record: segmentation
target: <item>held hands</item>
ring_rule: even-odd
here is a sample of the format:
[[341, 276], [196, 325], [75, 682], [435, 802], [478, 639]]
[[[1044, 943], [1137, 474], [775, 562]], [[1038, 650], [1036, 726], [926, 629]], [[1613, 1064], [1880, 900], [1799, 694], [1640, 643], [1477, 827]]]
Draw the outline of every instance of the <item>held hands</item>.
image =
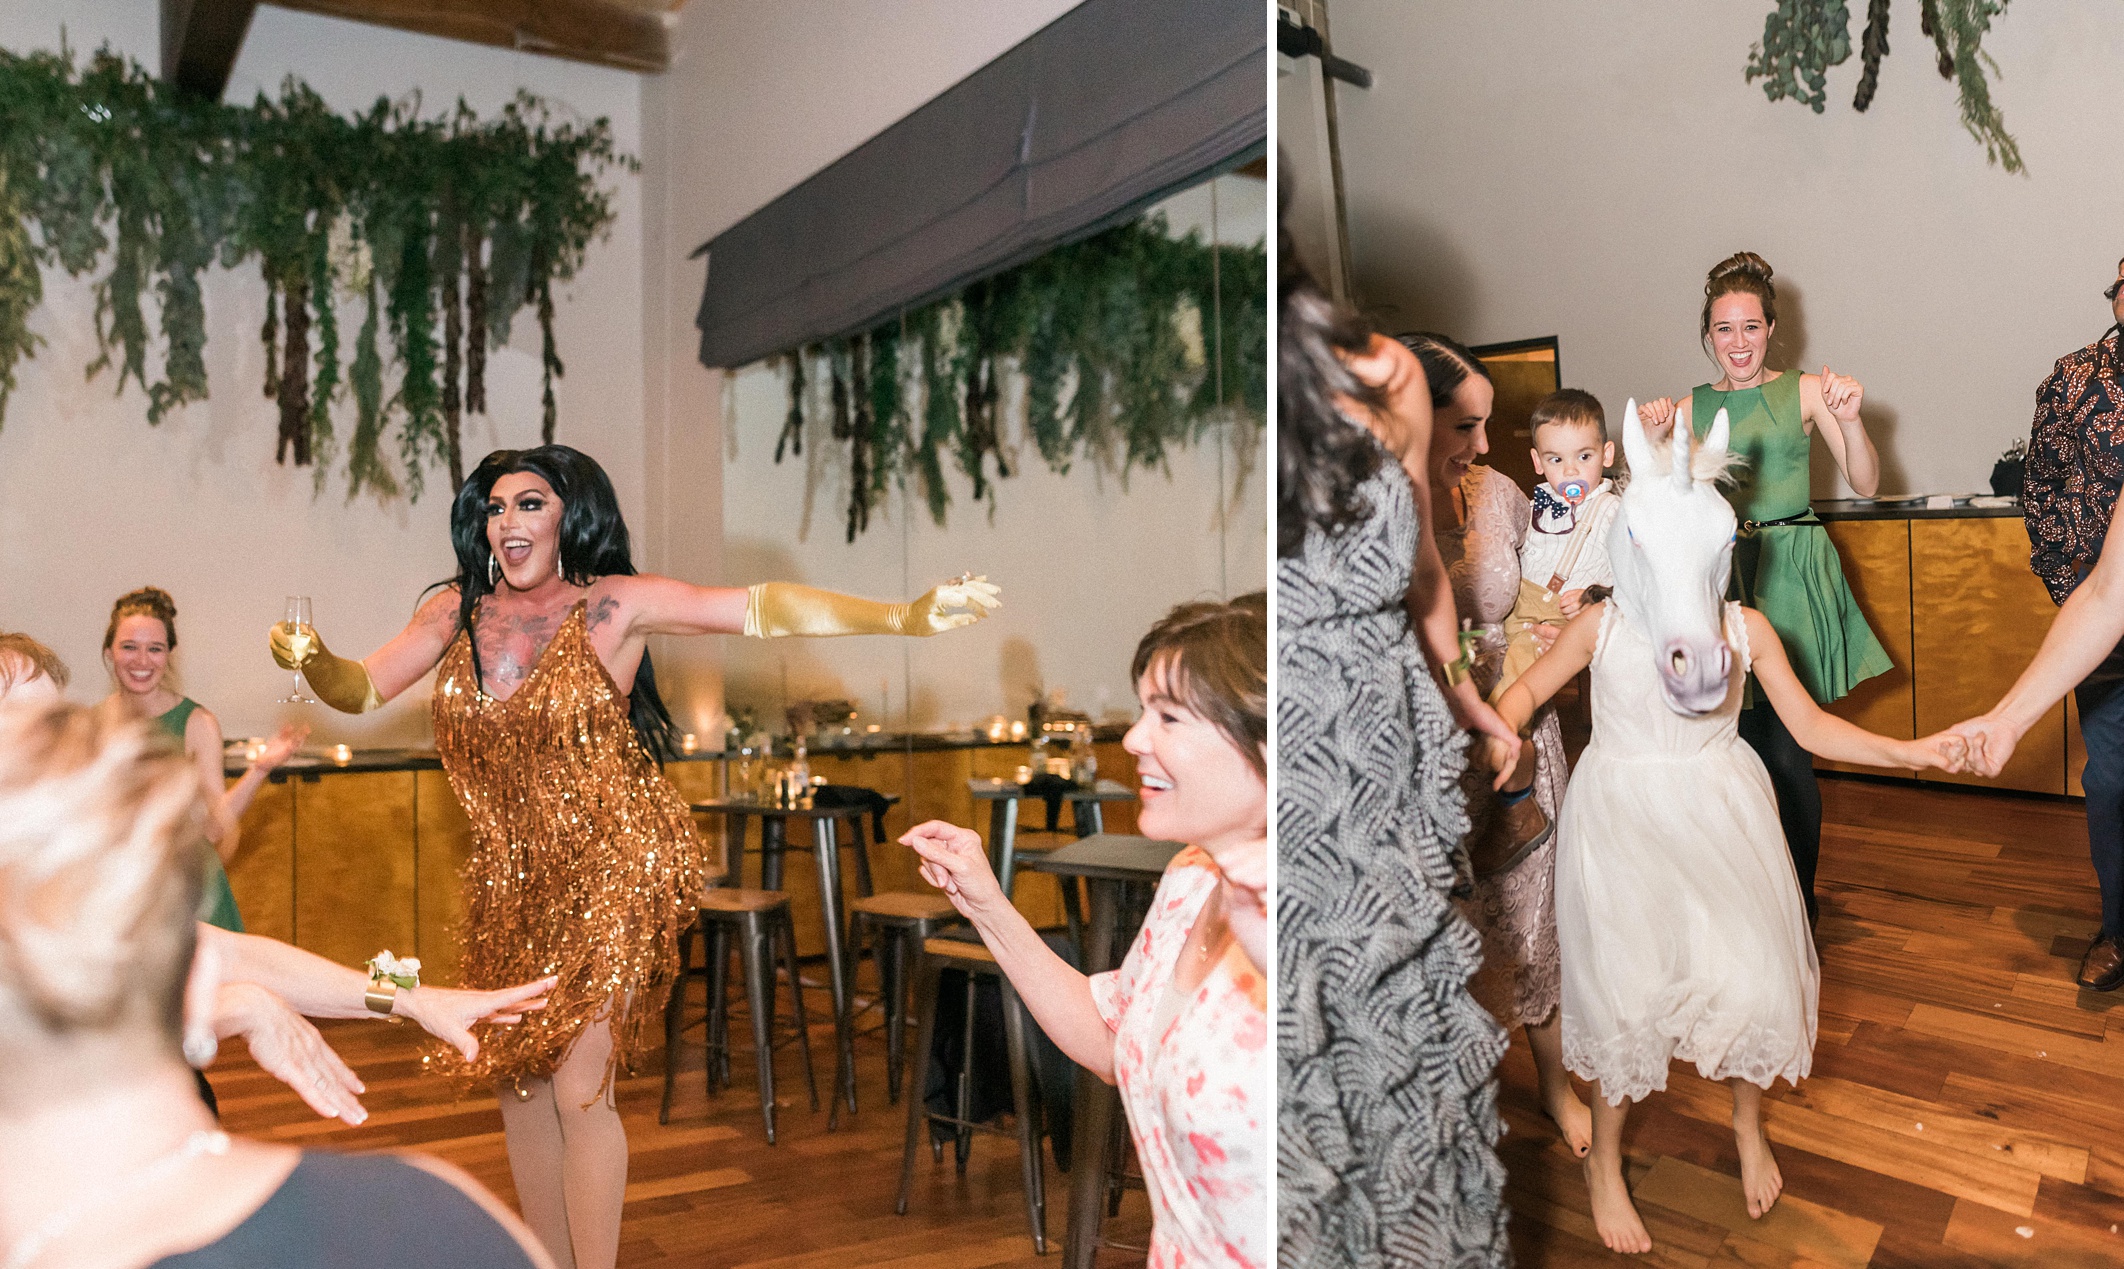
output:
[[1862, 386], [1855, 378], [1835, 374], [1824, 364], [1819, 381], [1823, 398], [1832, 415], [1845, 425], [1854, 424], [1859, 421], [1863, 392]]
[[1967, 738], [1956, 729], [1949, 729], [1907, 742], [1900, 747], [1906, 764], [1914, 769], [1934, 768], [1951, 773], [1958, 773], [1972, 769], [1969, 761], [1971, 746]]
[[999, 588], [986, 580], [985, 575], [963, 575], [958, 579], [935, 587], [909, 604], [902, 633], [917, 636], [928, 636], [975, 623], [1000, 607]]
[[2022, 732], [2002, 718], [1987, 714], [1957, 724], [1949, 731], [1965, 740], [1967, 745], [1965, 765], [1960, 770], [1994, 778], [2011, 758]]
[[1475, 743], [1481, 746], [1482, 762], [1493, 766], [1497, 774], [1492, 787], [1501, 789], [1517, 762], [1522, 741], [1516, 730], [1507, 723], [1492, 706], [1473, 691], [1471, 680], [1445, 692], [1446, 700], [1458, 723], [1474, 734]]
[[919, 870], [924, 880], [944, 892], [961, 914], [971, 921], [1009, 905], [990, 866], [980, 835], [972, 831], [938, 819], [917, 825], [899, 839], [922, 859]]
[[520, 1022], [523, 1013], [546, 1007], [548, 994], [557, 984], [558, 976], [550, 976], [530, 983], [492, 991], [477, 991], [424, 986], [402, 989], [397, 993], [394, 1012], [410, 1018], [428, 1032], [456, 1048], [468, 1062], [476, 1059], [480, 1044], [469, 1028], [478, 1023], [505, 1025]]
[[358, 1126], [369, 1116], [357, 1098], [366, 1088], [324, 1040], [316, 1028], [269, 991], [252, 983], [230, 982], [219, 987], [213, 1018], [218, 1039], [242, 1035], [256, 1064], [297, 1093], [318, 1115]]

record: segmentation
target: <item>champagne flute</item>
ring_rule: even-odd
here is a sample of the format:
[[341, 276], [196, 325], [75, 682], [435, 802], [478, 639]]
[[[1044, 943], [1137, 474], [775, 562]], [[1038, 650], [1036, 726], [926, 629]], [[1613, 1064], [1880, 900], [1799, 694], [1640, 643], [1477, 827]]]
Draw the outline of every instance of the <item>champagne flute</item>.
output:
[[[287, 642], [290, 652], [299, 665], [310, 650], [314, 641], [311, 598], [306, 596], [288, 596], [286, 602], [284, 625], [291, 629]], [[318, 704], [317, 699], [304, 693], [304, 682], [301, 669], [297, 668], [293, 673], [293, 680], [289, 695], [278, 699], [276, 703], [289, 704]]]

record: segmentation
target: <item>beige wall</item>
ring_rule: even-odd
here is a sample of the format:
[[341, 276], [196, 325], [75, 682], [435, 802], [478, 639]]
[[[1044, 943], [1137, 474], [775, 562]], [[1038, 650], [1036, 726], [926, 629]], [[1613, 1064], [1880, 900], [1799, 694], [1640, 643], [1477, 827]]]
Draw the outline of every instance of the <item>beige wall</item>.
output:
[[[845, 543], [846, 451], [823, 434], [825, 410], [815, 410], [802, 458], [773, 463], [773, 448], [787, 409], [787, 381], [781, 368], [760, 364], [734, 376], [724, 481], [724, 532], [732, 577], [793, 577], [813, 585], [884, 597], [911, 596], [962, 571], [984, 573], [1004, 588], [1004, 609], [975, 630], [907, 644], [884, 640], [733, 642], [726, 648], [730, 699], [776, 719], [787, 699], [846, 697], [872, 716], [884, 708], [893, 727], [912, 696], [912, 725], [923, 730], [972, 723], [997, 713], [1021, 715], [1039, 688], [1062, 687], [1071, 704], [1103, 716], [1134, 710], [1128, 664], [1141, 633], [1177, 602], [1243, 593], [1266, 586], [1266, 453], [1252, 424], [1230, 425], [1195, 447], [1171, 453], [1168, 473], [1135, 471], [1124, 482], [1081, 460], [1065, 476], [1052, 473], [1024, 435], [1022, 382], [1011, 382], [1000, 430], [1013, 475], [999, 484], [994, 509], [971, 501], [971, 483], [946, 462], [952, 502], [944, 529], [934, 525], [917, 484], [874, 513], [870, 530], [853, 544]], [[1254, 244], [1264, 236], [1267, 212], [1265, 183], [1235, 174], [1216, 181], [1218, 233], [1226, 242]], [[1203, 185], [1162, 205], [1175, 232], [1209, 228], [1209, 187]]]
[[[911, 518], [897, 502], [881, 509], [868, 535], [852, 546], [843, 541], [845, 488], [808, 443], [804, 463], [771, 463], [787, 395], [779, 374], [760, 366], [735, 375], [729, 389], [692, 360], [703, 264], [684, 259], [696, 247], [1072, 8], [1072, 0], [967, 5], [952, 3], [733, 5], [696, 1], [683, 9], [670, 74], [644, 82], [645, 154], [657, 154], [659, 129], [669, 148], [643, 171], [651, 216], [648, 293], [667, 284], [660, 334], [670, 351], [650, 358], [649, 375], [665, 375], [666, 434], [686, 450], [666, 475], [670, 549], [729, 585], [777, 577], [889, 599], [909, 595], [962, 570], [987, 571], [1006, 587], [1005, 613], [980, 630], [932, 642], [699, 640], [658, 653], [686, 675], [668, 694], [683, 724], [706, 735], [723, 700], [717, 666], [727, 667], [731, 698], [778, 716], [785, 696], [848, 696], [873, 715], [888, 698], [891, 726], [901, 726], [911, 696], [915, 726], [930, 727], [1024, 707], [1034, 682], [1067, 687], [1073, 702], [1119, 710], [1133, 703], [1126, 663], [1140, 632], [1174, 601], [1265, 584], [1266, 498], [1260, 463], [1225, 508], [1229, 532], [1219, 533], [1218, 446], [1175, 454], [1171, 477], [1137, 472], [1126, 489], [1082, 465], [1059, 478], [1034, 461], [1002, 488], [996, 517], [969, 503], [970, 487], [955, 479], [949, 529], [938, 530], [918, 504]], [[1228, 177], [1220, 186], [1219, 225], [1227, 241], [1259, 241], [1267, 214], [1261, 183]], [[1207, 190], [1177, 200], [1173, 221], [1208, 225]], [[1013, 404], [1004, 432], [1016, 458], [1023, 410]], [[1238, 487], [1241, 456], [1225, 451], [1224, 475]], [[802, 31], [802, 57], [790, 56], [790, 31]], [[652, 387], [650, 433], [655, 450], [657, 389]]]
[[[265, 656], [264, 633], [290, 592], [313, 595], [320, 629], [336, 649], [362, 656], [402, 626], [423, 586], [452, 572], [444, 473], [417, 504], [348, 501], [336, 474], [315, 494], [312, 472], [273, 465], [274, 407], [261, 396], [263, 291], [254, 265], [211, 274], [206, 287], [210, 399], [149, 428], [138, 388], [114, 398], [111, 376], [83, 383], [82, 369], [95, 357], [89, 280], [47, 272], [47, 296], [31, 323], [48, 342], [23, 368], [0, 435], [0, 628], [25, 629], [54, 646], [74, 669], [73, 697], [91, 701], [109, 690], [98, 649], [111, 602], [126, 589], [151, 582], [172, 591], [180, 610], [177, 664], [183, 689], [217, 711], [230, 735], [262, 734], [283, 717], [314, 722], [313, 743], [418, 743], [428, 735], [424, 684], [377, 714], [354, 719], [317, 707], [276, 706], [289, 681]], [[638, 75], [259, 7], [228, 92], [241, 101], [295, 73], [343, 111], [419, 89], [430, 111], [447, 109], [461, 93], [482, 114], [496, 110], [522, 85], [586, 117], [610, 116], [622, 151], [640, 149]], [[607, 241], [593, 247], [579, 276], [558, 296], [557, 333], [569, 374], [559, 383], [560, 438], [589, 452], [608, 467], [630, 520], [644, 513], [642, 226], [637, 178], [618, 176], [617, 221]], [[157, 0], [73, 0], [0, 5], [0, 47], [57, 48], [61, 22], [77, 55], [106, 42], [152, 68], [160, 60]], [[540, 387], [536, 322], [519, 316], [512, 345], [489, 358], [490, 416], [466, 420], [465, 449], [474, 458], [493, 447], [537, 443]], [[348, 345], [361, 317], [352, 306], [339, 315]], [[334, 415], [342, 437], [352, 429], [351, 401]]]
[[[2124, 58], [2124, 10], [2110, 4], [2014, 7], [1985, 43], [2002, 68], [1993, 89], [2030, 169], [2022, 178], [1986, 166], [1982, 149], [1959, 126], [1953, 86], [1939, 79], [1912, 10], [1898, 7], [1877, 100], [1864, 116], [1850, 110], [1858, 58], [1831, 72], [1827, 113], [1769, 101], [1741, 75], [1767, 5], [1680, 3], [1607, 5], [1521, 0], [1332, 0], [1336, 51], [1375, 72], [1371, 91], [1339, 90], [1352, 254], [1361, 292], [1390, 329], [1430, 326], [1475, 342], [1558, 334], [1564, 382], [1596, 392], [1614, 415], [1626, 397], [1675, 393], [1711, 377], [1696, 332], [1704, 270], [1736, 248], [1759, 250], [1777, 267], [1783, 311], [1772, 365], [1832, 366], [1865, 382], [1867, 424], [1884, 454], [1884, 491], [1953, 492], [1983, 489], [1994, 457], [2029, 425], [2035, 387], [2057, 357], [2098, 337], [2110, 320], [2100, 294], [2124, 248], [2124, 164], [2118, 161], [2116, 84]], [[1833, 465], [1817, 458], [1817, 495], [1831, 492]], [[1853, 6], [1855, 43], [1864, 6]]]

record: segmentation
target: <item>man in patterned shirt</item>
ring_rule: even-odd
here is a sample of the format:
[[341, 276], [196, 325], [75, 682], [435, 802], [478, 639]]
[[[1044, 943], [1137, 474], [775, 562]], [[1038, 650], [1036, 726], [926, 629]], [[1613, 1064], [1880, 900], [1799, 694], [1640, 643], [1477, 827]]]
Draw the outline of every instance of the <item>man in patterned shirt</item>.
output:
[[[2117, 323], [2096, 343], [2062, 357], [2040, 388], [2025, 467], [2023, 519], [2032, 545], [2031, 567], [2061, 606], [2099, 558], [2124, 477], [2124, 266], [2120, 260], [2117, 279], [2105, 292]], [[2124, 646], [2118, 648], [2074, 690], [2087, 761], [2083, 777], [2091, 855], [2101, 892], [2103, 925], [2078, 970], [2079, 985], [2105, 992], [2124, 984]]]

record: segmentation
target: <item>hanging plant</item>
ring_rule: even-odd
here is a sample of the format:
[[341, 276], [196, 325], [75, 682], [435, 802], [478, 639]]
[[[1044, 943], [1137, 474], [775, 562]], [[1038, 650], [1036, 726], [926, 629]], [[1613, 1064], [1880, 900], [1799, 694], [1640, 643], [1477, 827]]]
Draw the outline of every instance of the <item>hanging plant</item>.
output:
[[[515, 310], [537, 306], [544, 382], [542, 434], [550, 442], [558, 420], [552, 381], [564, 371], [553, 332], [553, 284], [570, 280], [613, 217], [612, 195], [597, 182], [608, 169], [637, 170], [613, 145], [608, 121], [559, 122], [545, 103], [525, 93], [485, 121], [460, 101], [447, 119], [422, 118], [417, 97], [347, 117], [332, 112], [314, 91], [290, 77], [277, 97], [234, 108], [181, 95], [106, 49], [77, 70], [68, 50], [20, 56], [0, 51], [0, 420], [20, 361], [36, 351], [27, 316], [42, 299], [40, 268], [53, 264], [78, 277], [105, 266], [94, 282], [99, 353], [89, 376], [115, 366], [120, 393], [130, 379], [147, 393], [149, 422], [207, 395], [202, 273], [255, 260], [266, 287], [264, 394], [277, 404], [276, 461], [308, 466], [334, 451], [330, 404], [351, 386], [357, 421], [345, 449], [349, 493], [395, 494], [402, 485], [381, 453], [394, 421], [404, 491], [416, 498], [432, 465], [462, 483], [461, 418], [486, 411], [486, 352], [506, 342]], [[344, 382], [337, 306], [358, 302], [364, 315]], [[153, 289], [159, 312], [162, 366], [153, 378], [143, 296]], [[385, 331], [398, 382], [386, 385]]]
[[1238, 416], [1266, 425], [1267, 258], [1263, 248], [1210, 247], [1195, 235], [1174, 239], [1158, 217], [1117, 226], [855, 335], [787, 353], [789, 404], [774, 455], [799, 454], [813, 397], [805, 385], [828, 380], [829, 436], [847, 449], [849, 479], [847, 541], [869, 528], [870, 512], [896, 481], [916, 480], [933, 519], [942, 525], [950, 503], [946, 458], [970, 481], [974, 499], [994, 503], [999, 483], [1013, 474], [1001, 439], [1006, 378], [1023, 380], [1026, 434], [1048, 467], [1063, 474], [1083, 455], [1119, 472], [1164, 466], [1169, 449], [1195, 443], [1209, 427]]
[[[1957, 84], [1960, 116], [1966, 130], [1986, 149], [1987, 161], [2013, 174], [2025, 170], [2016, 141], [2005, 129], [2003, 116], [1991, 99], [1989, 76], [1999, 74], [1997, 64], [1981, 47], [1993, 20], [2003, 14], [2009, 0], [1921, 0], [1920, 31], [1933, 41], [1939, 75]], [[1749, 82], [1761, 79], [1768, 100], [1795, 99], [1819, 114], [1825, 110], [1827, 69], [1850, 57], [1849, 12], [1842, 0], [1779, 0], [1766, 17], [1763, 38], [1752, 47], [1744, 75]], [[1869, 0], [1861, 45], [1861, 77], [1852, 103], [1857, 111], [1866, 112], [1877, 93], [1880, 65], [1889, 51], [1889, 0]]]

